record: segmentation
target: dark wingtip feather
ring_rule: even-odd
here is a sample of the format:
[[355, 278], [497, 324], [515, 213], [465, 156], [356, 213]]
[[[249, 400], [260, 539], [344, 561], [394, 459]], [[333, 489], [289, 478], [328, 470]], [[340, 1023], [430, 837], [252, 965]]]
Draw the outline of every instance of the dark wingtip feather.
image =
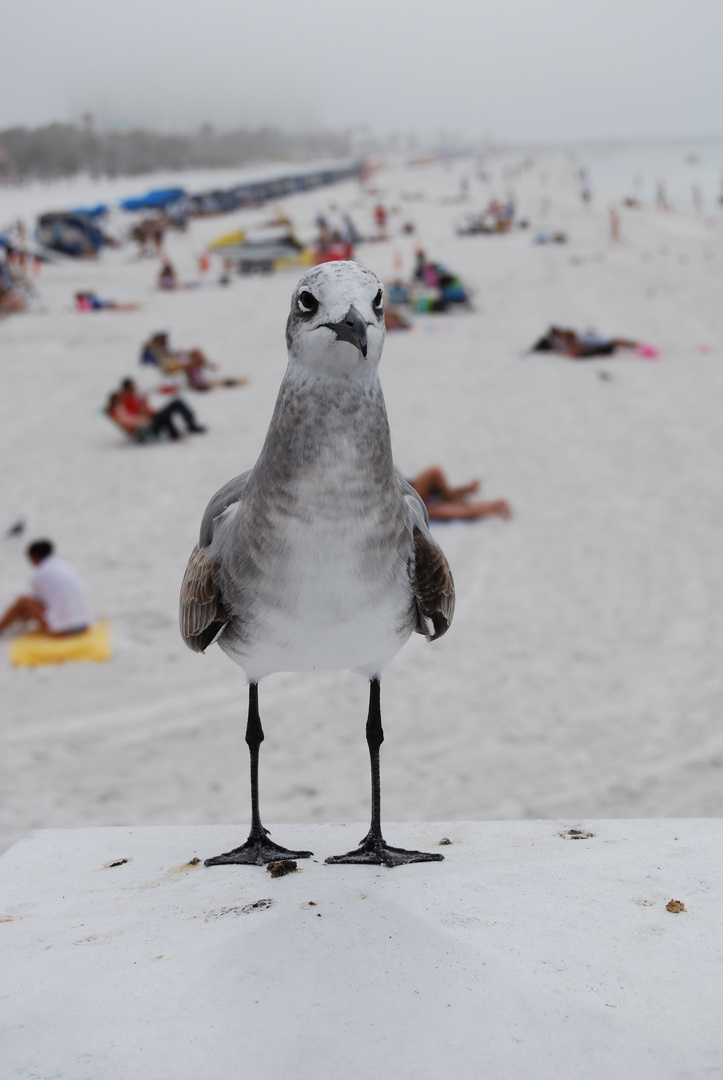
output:
[[203, 653], [216, 639], [225, 626], [226, 622], [213, 622], [198, 634], [186, 637], [184, 639], [188, 647], [192, 650], [199, 653]]

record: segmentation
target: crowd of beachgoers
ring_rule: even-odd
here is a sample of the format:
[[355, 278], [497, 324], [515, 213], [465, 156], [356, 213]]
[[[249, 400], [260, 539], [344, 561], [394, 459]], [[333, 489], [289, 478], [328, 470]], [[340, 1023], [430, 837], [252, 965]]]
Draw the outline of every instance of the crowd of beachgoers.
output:
[[[0, 323], [7, 387], [0, 429], [18, 467], [8, 481], [0, 607], [6, 609], [25, 588], [26, 546], [48, 537], [80, 577], [92, 614], [110, 619], [115, 655], [107, 664], [0, 671], [12, 708], [5, 761], [23, 783], [9, 800], [2, 836], [8, 841], [34, 825], [217, 820], [246, 813], [236, 794], [236, 730], [242, 690], [238, 673], [185, 654], [174, 623], [177, 589], [205, 501], [224, 480], [254, 464], [284, 365], [283, 330], [293, 285], [309, 264], [338, 259], [358, 259], [384, 280], [388, 338], [382, 368], [397, 463], [422, 494], [436, 528], [463, 521], [443, 539], [458, 585], [458, 622], [432, 658], [411, 647], [389, 669], [401, 699], [389, 721], [400, 730], [389, 789], [391, 815], [403, 818], [661, 813], [674, 776], [674, 813], [721, 812], [714, 758], [720, 743], [713, 721], [723, 686], [710, 665], [723, 631], [713, 605], [723, 594], [714, 538], [723, 510], [710, 499], [722, 448], [711, 443], [720, 346], [717, 297], [723, 263], [721, 207], [692, 186], [689, 204], [675, 206], [659, 178], [650, 197], [613, 198], [595, 189], [595, 166], [580, 153], [553, 151], [382, 164], [334, 185], [181, 221], [164, 207], [129, 212], [111, 208], [95, 222], [105, 238], [101, 247], [69, 256], [38, 242], [34, 220], [50, 210], [105, 198], [102, 184], [0, 191]], [[365, 786], [334, 758], [334, 743], [302, 749], [287, 717], [269, 797], [270, 818], [364, 818]], [[327, 702], [310, 726], [334, 726], [349, 686], [334, 672], [321, 677]], [[269, 712], [307, 714], [312, 706], [291, 680], [278, 676]], [[680, 726], [693, 710], [702, 748], [696, 756]], [[33, 780], [34, 748], [47, 737], [50, 755]], [[27, 608], [8, 634], [43, 625]], [[68, 765], [77, 748], [87, 765]], [[443, 713], [449, 734], [433, 727]], [[705, 611], [706, 634], [695, 621]]]

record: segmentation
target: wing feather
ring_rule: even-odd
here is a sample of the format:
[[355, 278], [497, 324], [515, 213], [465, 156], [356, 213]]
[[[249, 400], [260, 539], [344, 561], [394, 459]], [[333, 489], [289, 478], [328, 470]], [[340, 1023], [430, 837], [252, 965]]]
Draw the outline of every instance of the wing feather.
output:
[[434, 539], [429, 529], [427, 509], [421, 497], [399, 473], [397, 479], [399, 490], [405, 500], [412, 518], [413, 553], [409, 566], [410, 578], [418, 615], [416, 632], [423, 634], [431, 641], [443, 636], [451, 624], [455, 605], [454, 583], [449, 565], [441, 548]]
[[216, 582], [216, 576], [220, 567], [219, 560], [211, 557], [209, 549], [196, 546], [190, 557], [181, 587], [179, 617], [181, 633], [187, 645], [194, 651], [204, 652], [223, 629], [228, 621], [228, 614], [224, 606], [222, 597]]
[[221, 586], [221, 559], [216, 553], [213, 541], [217, 531], [224, 520], [228, 525], [230, 514], [232, 518], [239, 508], [236, 504], [242, 501], [251, 472], [247, 471], [227, 482], [211, 499], [205, 511], [202, 521], [199, 542], [191, 554], [183, 579], [180, 596], [179, 615], [181, 634], [188, 647], [197, 652], [202, 652], [219, 637], [229, 620], [229, 614], [225, 606]]
[[412, 584], [419, 617], [416, 631], [426, 635], [428, 640], [436, 640], [446, 632], [452, 621], [455, 603], [454, 585], [451, 572], [444, 553], [429, 534], [416, 527], [413, 531], [414, 541], [414, 558], [412, 576]]

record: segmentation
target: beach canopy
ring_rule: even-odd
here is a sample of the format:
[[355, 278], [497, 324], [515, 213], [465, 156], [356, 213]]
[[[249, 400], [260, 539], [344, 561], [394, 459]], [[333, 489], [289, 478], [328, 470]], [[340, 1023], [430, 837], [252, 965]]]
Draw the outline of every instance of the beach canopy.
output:
[[185, 197], [186, 193], [183, 188], [176, 187], [152, 190], [143, 196], [124, 199], [120, 204], [123, 210], [132, 211], [162, 208]]
[[69, 212], [75, 214], [81, 214], [91, 218], [101, 217], [108, 213], [109, 207], [104, 204], [99, 204], [89, 207], [78, 207]]

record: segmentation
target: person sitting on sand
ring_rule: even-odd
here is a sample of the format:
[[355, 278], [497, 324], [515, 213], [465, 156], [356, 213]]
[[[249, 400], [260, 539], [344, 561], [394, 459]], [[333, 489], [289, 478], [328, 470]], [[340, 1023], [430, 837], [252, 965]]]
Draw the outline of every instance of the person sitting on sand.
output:
[[110, 300], [104, 300], [98, 297], [96, 293], [92, 291], [76, 292], [75, 297], [75, 305], [77, 310], [82, 312], [89, 311], [109, 310], [124, 311], [133, 311], [139, 308], [138, 303], [121, 303]]
[[209, 361], [202, 350], [196, 348], [185, 351], [171, 349], [167, 332], [157, 332], [146, 342], [141, 351], [141, 362], [155, 365], [165, 374], [183, 373], [186, 377], [189, 386], [197, 390], [206, 390], [211, 388], [211, 384], [204, 374], [204, 370], [215, 369], [216, 365]]
[[186, 430], [190, 433], [205, 433], [207, 428], [198, 424], [194, 412], [179, 398], [174, 398], [158, 411], [152, 409], [144, 395], [139, 392], [133, 380], [127, 377], [121, 384], [120, 390], [112, 393], [109, 397], [106, 409], [107, 415], [135, 440], [142, 443], [155, 440], [164, 434], [168, 435], [171, 440], [179, 440], [182, 436], [174, 421], [174, 417], [180, 416], [185, 424]]
[[48, 636], [59, 637], [82, 633], [91, 625], [92, 617], [78, 578], [70, 566], [55, 556], [52, 542], [45, 540], [36, 540], [27, 547], [26, 554], [34, 569], [30, 579], [30, 594], [21, 596], [7, 609], [0, 619], [0, 633], [16, 624], [33, 623]]
[[578, 360], [582, 360], [597, 356], [606, 356], [613, 355], [620, 349], [634, 350], [640, 355], [648, 357], [657, 356], [657, 351], [652, 347], [631, 339], [605, 337], [593, 331], [577, 332], [571, 329], [551, 326], [545, 335], [537, 341], [532, 348], [532, 352], [545, 352], [550, 351]]
[[479, 490], [480, 482], [476, 480], [460, 487], [451, 487], [444, 472], [439, 466], [434, 465], [427, 468], [409, 480], [411, 485], [423, 499], [430, 519], [446, 521], [457, 520], [471, 520], [494, 516], [510, 519], [513, 514], [506, 500], [502, 499], [480, 502], [469, 502], [467, 498]]
[[162, 266], [158, 275], [158, 287], [162, 290], [176, 290], [179, 286], [176, 271], [170, 261], [166, 261]]
[[470, 294], [459, 277], [453, 273], [443, 263], [435, 263], [427, 260], [423, 249], [418, 246], [415, 253], [415, 264], [413, 272], [414, 280], [420, 283], [424, 289], [430, 290], [434, 295], [434, 301], [426, 309], [441, 312], [446, 311], [449, 304], [461, 304], [470, 307]]
[[157, 366], [164, 375], [185, 374], [189, 388], [199, 391], [207, 391], [217, 387], [239, 387], [248, 384], [248, 378], [243, 376], [210, 378], [206, 374], [207, 370], [216, 369], [217, 365], [208, 360], [202, 350], [196, 348], [189, 350], [176, 350], [171, 348], [167, 332], [156, 332], [141, 348], [140, 363]]

